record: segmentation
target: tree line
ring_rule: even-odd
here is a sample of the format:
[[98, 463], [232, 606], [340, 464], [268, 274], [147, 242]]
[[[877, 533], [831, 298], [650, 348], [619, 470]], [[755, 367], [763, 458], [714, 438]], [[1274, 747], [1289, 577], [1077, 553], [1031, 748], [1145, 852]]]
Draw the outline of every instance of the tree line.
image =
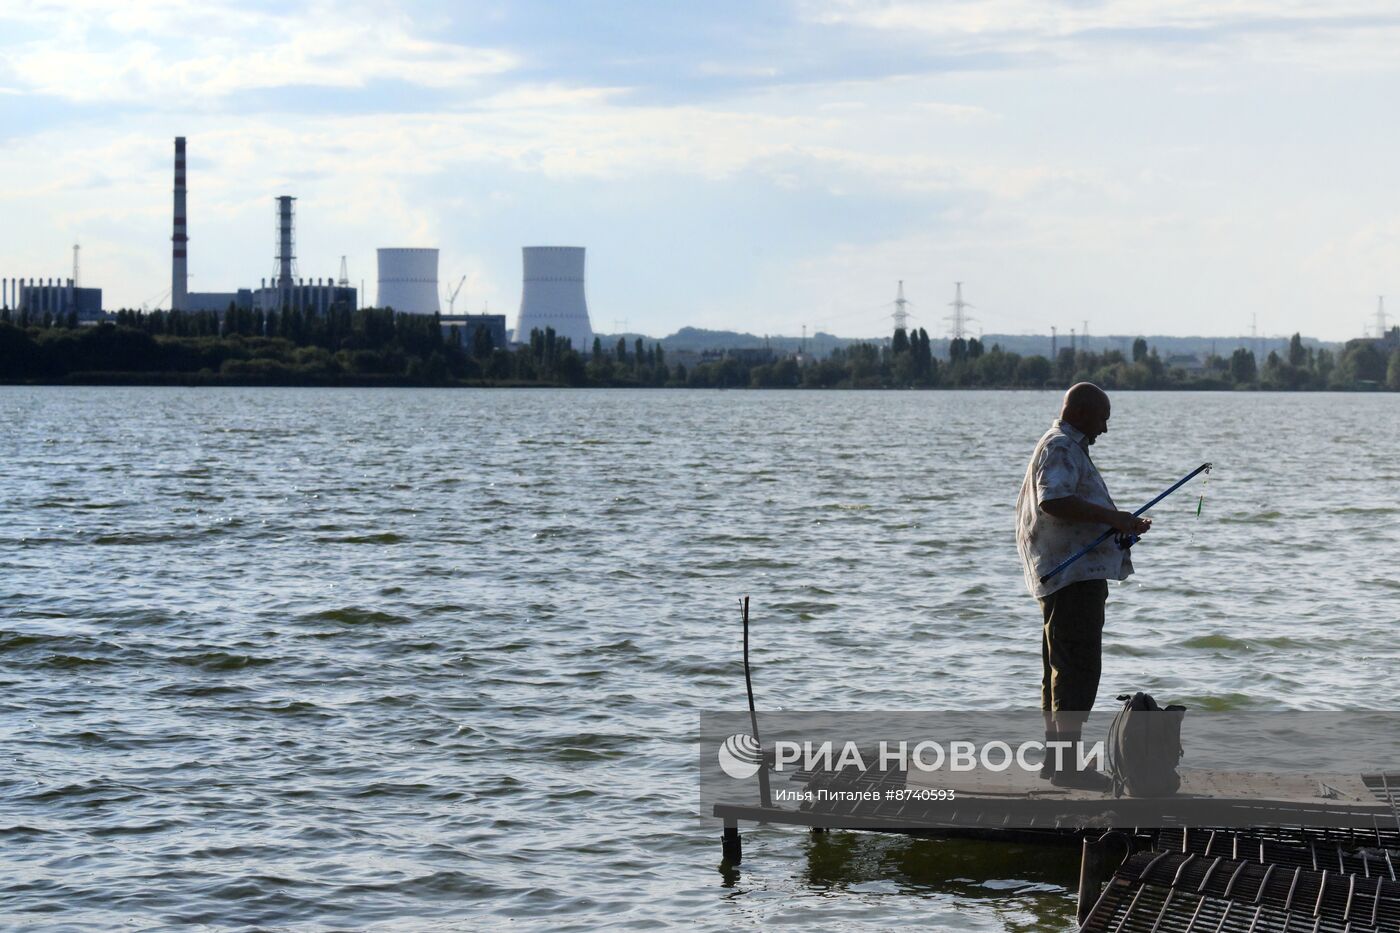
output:
[[927, 331], [897, 329], [888, 343], [854, 343], [821, 360], [764, 357], [751, 351], [708, 355], [689, 367], [669, 359], [662, 345], [637, 338], [607, 346], [597, 337], [586, 354], [550, 329], [533, 332], [524, 344], [500, 348], [485, 327], [463, 334], [455, 325], [444, 332], [439, 316], [395, 313], [392, 309], [333, 308], [327, 312], [264, 312], [232, 307], [224, 313], [120, 310], [113, 321], [81, 327], [74, 318], [30, 317], [0, 309], [0, 380], [14, 382], [140, 383], [302, 385], [511, 385], [768, 388], [1042, 388], [1091, 381], [1110, 389], [1243, 388], [1294, 390], [1370, 387], [1400, 390], [1400, 327], [1390, 334], [1388, 355], [1377, 340], [1351, 341], [1341, 353], [1306, 347], [1295, 333], [1285, 353], [1272, 352], [1261, 362], [1245, 347], [1190, 368], [1169, 365], [1140, 337], [1129, 353], [1061, 348], [1053, 360], [1041, 355], [1019, 355], [973, 338], [951, 340], [947, 359], [933, 356]]

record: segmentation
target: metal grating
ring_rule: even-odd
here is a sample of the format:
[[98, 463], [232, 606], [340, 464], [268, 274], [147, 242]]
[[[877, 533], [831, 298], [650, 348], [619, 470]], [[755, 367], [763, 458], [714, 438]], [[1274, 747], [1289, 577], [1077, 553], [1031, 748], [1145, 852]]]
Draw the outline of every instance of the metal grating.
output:
[[1389, 879], [1254, 861], [1245, 861], [1190, 852], [1170, 851], [1140, 853], [1129, 858], [1114, 877], [1081, 928], [1088, 933], [1285, 933], [1362, 933], [1373, 930], [1400, 931], [1400, 883]]
[[1396, 881], [1400, 860], [1400, 835], [1392, 831], [1352, 831], [1299, 828], [1284, 830], [1255, 829], [1245, 832], [1211, 829], [1163, 829], [1158, 835], [1155, 847], [1159, 850], [1172, 851], [1209, 857], [1222, 856], [1238, 860], [1346, 874], [1356, 874], [1364, 878], [1376, 877]]

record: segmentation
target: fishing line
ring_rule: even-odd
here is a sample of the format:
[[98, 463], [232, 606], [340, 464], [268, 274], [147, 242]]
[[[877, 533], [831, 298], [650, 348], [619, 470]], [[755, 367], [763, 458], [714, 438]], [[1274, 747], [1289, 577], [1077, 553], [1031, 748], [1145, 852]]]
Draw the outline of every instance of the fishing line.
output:
[[1195, 534], [1198, 527], [1200, 518], [1205, 500], [1209, 481], [1210, 471], [1207, 469], [1202, 485], [1195, 513], [1195, 517], [1197, 521], [1193, 524], [1188, 542], [1188, 547], [1193, 546]]

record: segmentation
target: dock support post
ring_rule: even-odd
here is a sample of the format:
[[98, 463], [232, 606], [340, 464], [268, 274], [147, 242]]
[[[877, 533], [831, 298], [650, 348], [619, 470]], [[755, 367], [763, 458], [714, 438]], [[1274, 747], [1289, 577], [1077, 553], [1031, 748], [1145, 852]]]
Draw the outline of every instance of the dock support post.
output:
[[1105, 833], [1096, 840], [1091, 840], [1087, 837], [1083, 840], [1079, 881], [1077, 918], [1079, 925], [1083, 925], [1099, 898], [1103, 887], [1132, 849], [1132, 841], [1121, 832], [1111, 831]]
[[738, 829], [737, 820], [725, 819], [722, 840], [722, 851], [724, 861], [732, 866], [738, 866], [742, 860], [742, 846], [740, 834]]

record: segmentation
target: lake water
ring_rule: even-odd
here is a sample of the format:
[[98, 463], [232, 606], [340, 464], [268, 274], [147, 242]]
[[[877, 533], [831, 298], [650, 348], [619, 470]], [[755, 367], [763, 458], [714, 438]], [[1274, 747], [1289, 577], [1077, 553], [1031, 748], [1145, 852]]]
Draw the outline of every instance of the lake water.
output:
[[[877, 929], [1060, 930], [1072, 925], [1077, 852], [746, 826], [742, 871], [719, 873], [719, 825], [700, 816], [694, 735], [700, 711], [744, 705], [737, 598], [753, 597], [755, 686], [761, 707], [795, 709], [999, 709], [1038, 705], [1039, 615], [1022, 582], [1013, 542], [1014, 500], [1029, 451], [1058, 408], [1055, 393], [348, 390], [0, 387], [0, 535], [7, 564], [0, 582], [0, 832], [6, 857], [0, 904], [4, 925], [105, 930], [188, 924], [286, 929]], [[1400, 644], [1400, 395], [1121, 393], [1094, 455], [1121, 507], [1133, 508], [1206, 459], [1216, 463], [1197, 519], [1198, 482], [1165, 502], [1134, 559], [1139, 573], [1110, 593], [1103, 696], [1136, 687], [1198, 709], [1396, 709]]]

